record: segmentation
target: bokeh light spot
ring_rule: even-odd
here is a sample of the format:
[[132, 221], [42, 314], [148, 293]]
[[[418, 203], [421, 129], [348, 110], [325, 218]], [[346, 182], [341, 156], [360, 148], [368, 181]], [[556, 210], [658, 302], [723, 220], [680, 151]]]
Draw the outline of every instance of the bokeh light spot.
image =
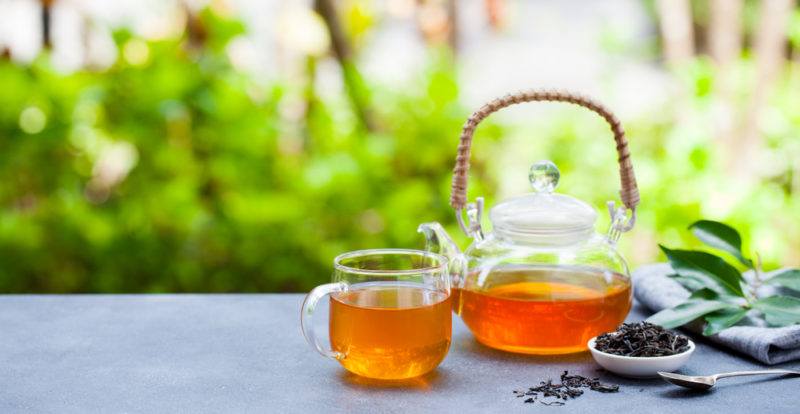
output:
[[124, 44], [123, 49], [123, 56], [128, 63], [135, 66], [139, 66], [145, 64], [149, 58], [149, 48], [145, 42], [139, 39], [131, 39]]
[[19, 119], [19, 127], [25, 132], [29, 134], [36, 134], [42, 131], [45, 127], [47, 123], [47, 117], [41, 109], [35, 106], [29, 106], [21, 112]]

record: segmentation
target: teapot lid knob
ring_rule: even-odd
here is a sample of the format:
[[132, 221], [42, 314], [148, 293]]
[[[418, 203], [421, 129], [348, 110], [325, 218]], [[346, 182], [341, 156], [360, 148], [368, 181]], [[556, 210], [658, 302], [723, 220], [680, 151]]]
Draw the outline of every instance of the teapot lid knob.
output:
[[544, 160], [535, 163], [530, 167], [529, 174], [529, 181], [534, 190], [538, 193], [544, 193], [548, 194], [553, 192], [557, 186], [560, 177], [560, 173], [556, 165], [552, 162], [548, 160]]

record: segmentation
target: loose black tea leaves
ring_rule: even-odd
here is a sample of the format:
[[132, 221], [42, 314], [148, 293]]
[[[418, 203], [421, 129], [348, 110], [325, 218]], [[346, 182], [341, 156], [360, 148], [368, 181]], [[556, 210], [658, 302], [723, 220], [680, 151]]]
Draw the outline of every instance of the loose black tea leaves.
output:
[[689, 349], [688, 340], [685, 336], [674, 333], [660, 326], [646, 322], [639, 322], [635, 323], [626, 323], [620, 326], [616, 331], [603, 334], [597, 337], [594, 347], [599, 351], [610, 354], [635, 357], [654, 357], [675, 355], [684, 352]]
[[588, 378], [578, 375], [568, 375], [568, 371], [565, 371], [561, 376], [561, 383], [574, 388], [587, 387], [593, 391], [605, 393], [611, 393], [618, 392], [619, 386], [617, 385], [601, 383], [598, 378]]
[[550, 406], [557, 406], [564, 405], [566, 400], [576, 398], [584, 394], [583, 388], [587, 388], [593, 391], [604, 393], [613, 393], [619, 391], [619, 385], [601, 383], [598, 378], [589, 378], [578, 375], [569, 375], [568, 371], [564, 371], [560, 378], [561, 382], [557, 384], [553, 383], [552, 379], [540, 382], [539, 386], [527, 388], [529, 390], [516, 390], [512, 392], [519, 398], [527, 397], [523, 403], [534, 403], [538, 402], [543, 405]]

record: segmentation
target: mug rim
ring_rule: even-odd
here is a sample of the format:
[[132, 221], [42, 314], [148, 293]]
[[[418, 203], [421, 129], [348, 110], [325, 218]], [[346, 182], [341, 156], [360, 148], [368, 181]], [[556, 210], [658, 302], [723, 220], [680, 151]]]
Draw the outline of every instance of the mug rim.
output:
[[[413, 275], [425, 272], [440, 271], [445, 272], [449, 261], [443, 255], [423, 250], [396, 248], [378, 248], [376, 249], [368, 249], [356, 250], [340, 254], [335, 257], [333, 261], [336, 270], [348, 273], [368, 275]], [[423, 267], [415, 269], [396, 270], [376, 269], [361, 269], [348, 266], [341, 264], [342, 260], [369, 255], [414, 255], [434, 259], [438, 261], [438, 265], [434, 266]]]

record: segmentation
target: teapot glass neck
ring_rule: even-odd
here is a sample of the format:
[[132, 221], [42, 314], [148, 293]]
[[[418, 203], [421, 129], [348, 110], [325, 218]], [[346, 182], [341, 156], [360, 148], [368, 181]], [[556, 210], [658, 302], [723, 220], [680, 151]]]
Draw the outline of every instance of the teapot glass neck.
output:
[[572, 229], [563, 231], [521, 231], [517, 229], [505, 228], [502, 226], [495, 226], [493, 232], [496, 238], [507, 241], [513, 244], [525, 245], [539, 247], [562, 247], [577, 244], [587, 240], [595, 233], [593, 227]]

